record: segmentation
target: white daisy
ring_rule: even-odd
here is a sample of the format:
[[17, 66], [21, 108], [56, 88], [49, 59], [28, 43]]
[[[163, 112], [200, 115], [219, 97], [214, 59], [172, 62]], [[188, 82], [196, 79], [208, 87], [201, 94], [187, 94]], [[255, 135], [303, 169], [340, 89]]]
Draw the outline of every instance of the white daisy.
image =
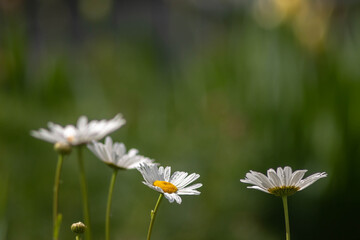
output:
[[291, 167], [286, 166], [283, 170], [281, 167], [277, 167], [277, 172], [273, 169], [269, 169], [267, 172], [267, 176], [259, 172], [251, 171], [246, 174], [246, 178], [239, 180], [244, 183], [252, 184], [255, 186], [249, 186], [248, 188], [256, 189], [268, 193], [273, 194], [277, 196], [289, 196], [295, 193], [304, 189], [318, 180], [327, 176], [325, 172], [320, 173], [316, 173], [304, 179], [302, 179], [305, 174], [308, 170], [298, 170], [293, 173]]
[[144, 179], [143, 183], [149, 187], [163, 194], [169, 201], [171, 203], [175, 200], [179, 205], [183, 201], [179, 195], [198, 195], [201, 193], [194, 189], [200, 188], [203, 184], [199, 183], [187, 187], [188, 185], [198, 179], [200, 176], [199, 174], [193, 173], [189, 175], [185, 172], [176, 171], [171, 176], [171, 167], [159, 167], [159, 168], [155, 165], [141, 164], [138, 169], [141, 173]]
[[99, 140], [124, 125], [126, 121], [121, 114], [117, 114], [113, 119], [109, 120], [101, 120], [99, 121], [95, 120], [88, 122], [87, 116], [81, 116], [78, 120], [76, 126], [72, 125], [68, 125], [64, 127], [60, 126], [60, 125], [49, 122], [48, 125], [49, 130], [41, 128], [37, 131], [31, 131], [31, 135], [36, 138], [53, 143], [62, 142], [67, 143], [74, 146], [88, 143], [94, 140]]
[[108, 165], [117, 169], [133, 169], [138, 167], [142, 163], [146, 163], [151, 164], [154, 160], [138, 155], [138, 149], [130, 149], [126, 154], [126, 148], [124, 144], [116, 142], [114, 144], [111, 137], [106, 137], [104, 144], [100, 142], [93, 141], [92, 144], [88, 144], [88, 147], [97, 157]]

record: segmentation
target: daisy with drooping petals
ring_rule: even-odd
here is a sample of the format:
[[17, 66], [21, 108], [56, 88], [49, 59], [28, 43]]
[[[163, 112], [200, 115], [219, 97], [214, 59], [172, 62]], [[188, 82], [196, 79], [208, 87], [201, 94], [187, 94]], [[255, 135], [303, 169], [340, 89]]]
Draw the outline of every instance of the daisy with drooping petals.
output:
[[174, 172], [171, 176], [171, 168], [169, 167], [164, 168], [162, 166], [158, 168], [156, 165], [141, 164], [138, 168], [144, 179], [143, 183], [149, 187], [160, 193], [160, 195], [156, 204], [154, 210], [151, 211], [151, 219], [147, 237], [147, 240], [150, 240], [153, 225], [159, 205], [164, 195], [168, 199], [170, 203], [176, 201], [179, 205], [183, 201], [179, 195], [198, 195], [201, 193], [195, 189], [197, 189], [203, 185], [199, 183], [189, 186], [187, 186], [196, 180], [201, 176], [199, 174], [193, 173], [189, 175], [187, 172]]
[[289, 196], [295, 193], [304, 189], [318, 180], [327, 176], [325, 172], [320, 173], [316, 173], [304, 179], [302, 179], [305, 174], [308, 170], [298, 170], [293, 173], [291, 167], [286, 166], [283, 170], [281, 167], [277, 168], [277, 172], [273, 169], [269, 169], [267, 172], [267, 176], [259, 172], [251, 171], [246, 174], [246, 178], [239, 181], [250, 184], [255, 185], [247, 187], [250, 188], [255, 189], [263, 191], [267, 193], [273, 194], [276, 196]]
[[94, 141], [90, 144], [88, 144], [88, 148], [101, 160], [109, 166], [114, 169], [110, 184], [108, 198], [105, 223], [105, 240], [110, 240], [110, 214], [112, 198], [112, 194], [118, 170], [123, 169], [121, 170], [133, 169], [137, 168], [141, 163], [153, 164], [154, 160], [138, 155], [138, 150], [134, 149], [130, 149], [127, 153], [125, 144], [116, 142], [114, 144], [111, 137], [106, 137], [104, 145], [103, 143]]
[[126, 152], [126, 148], [124, 144], [116, 142], [114, 144], [112, 138], [107, 136], [104, 143], [94, 141], [90, 144], [88, 144], [88, 148], [101, 160], [109, 166], [118, 169], [134, 169], [138, 167], [142, 163], [147, 163], [151, 164], [154, 160], [148, 158], [140, 155], [138, 155], [138, 150], [133, 148]]
[[81, 116], [78, 120], [76, 126], [72, 125], [68, 125], [64, 127], [60, 126], [60, 125], [49, 122], [48, 125], [49, 130], [41, 128], [37, 131], [31, 131], [31, 135], [39, 139], [53, 143], [64, 142], [74, 146], [88, 143], [94, 140], [99, 140], [124, 125], [126, 121], [121, 114], [117, 114], [113, 119], [107, 120], [93, 120], [89, 122], [86, 116]]
[[269, 169], [267, 172], [267, 176], [259, 172], [253, 171], [248, 172], [245, 179], [240, 179], [241, 182], [250, 184], [254, 185], [247, 188], [255, 189], [278, 196], [282, 197], [284, 210], [286, 229], [286, 240], [290, 240], [290, 231], [288, 211], [287, 197], [292, 195], [297, 192], [302, 190], [309, 186], [318, 180], [327, 176], [325, 172], [320, 173], [316, 173], [304, 179], [302, 179], [305, 174], [308, 170], [298, 170], [293, 173], [291, 167], [286, 166], [285, 168], [278, 167], [276, 172], [274, 169]]

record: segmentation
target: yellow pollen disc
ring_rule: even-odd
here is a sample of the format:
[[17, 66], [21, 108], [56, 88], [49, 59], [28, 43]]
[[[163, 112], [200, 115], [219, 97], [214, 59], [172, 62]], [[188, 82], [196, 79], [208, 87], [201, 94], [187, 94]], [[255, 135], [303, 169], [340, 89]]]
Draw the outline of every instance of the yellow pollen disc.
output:
[[70, 143], [74, 140], [74, 136], [70, 136], [66, 138], [69, 143], [70, 141]]
[[158, 181], [158, 180], [154, 182], [153, 185], [158, 187], [162, 189], [164, 192], [169, 193], [174, 193], [178, 191], [176, 190], [178, 190], [176, 186], [169, 182], [163, 181]]

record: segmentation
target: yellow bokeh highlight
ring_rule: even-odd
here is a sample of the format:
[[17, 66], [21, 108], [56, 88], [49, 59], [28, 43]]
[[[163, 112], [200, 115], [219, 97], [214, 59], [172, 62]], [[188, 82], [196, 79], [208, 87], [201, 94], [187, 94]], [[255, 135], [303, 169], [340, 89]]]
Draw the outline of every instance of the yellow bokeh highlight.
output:
[[303, 46], [311, 51], [316, 51], [321, 50], [326, 39], [334, 5], [333, 1], [307, 0], [256, 0], [253, 5], [252, 14], [256, 22], [261, 26], [267, 29], [273, 29], [282, 24], [288, 24], [293, 30], [295, 35], [301, 44]]

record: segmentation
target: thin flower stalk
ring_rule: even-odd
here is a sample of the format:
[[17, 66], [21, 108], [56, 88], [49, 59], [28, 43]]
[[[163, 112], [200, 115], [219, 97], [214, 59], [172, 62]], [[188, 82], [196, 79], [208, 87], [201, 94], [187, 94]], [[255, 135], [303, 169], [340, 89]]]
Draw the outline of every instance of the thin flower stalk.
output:
[[60, 179], [63, 162], [64, 156], [63, 154], [58, 154], [58, 160], [56, 169], [54, 185], [53, 205], [53, 239], [56, 240], [58, 239], [59, 229], [60, 231], [61, 218], [61, 214], [58, 213], [59, 192]]
[[110, 239], [110, 216], [112, 200], [112, 196], [115, 183], [118, 170], [114, 168], [110, 183], [108, 196], [106, 213], [105, 228], [105, 239], [108, 240]]
[[87, 239], [90, 240], [91, 240], [91, 231], [90, 218], [89, 207], [87, 189], [87, 185], [85, 171], [83, 160], [82, 148], [81, 144], [79, 147], [78, 145], [78, 157], [79, 173], [80, 183], [82, 195], [83, 203], [83, 210], [85, 225], [87, 226], [87, 230], [85, 234]]
[[160, 195], [155, 206], [154, 210], [151, 210], [151, 218], [148, 231], [147, 240], [150, 240], [152, 232], [153, 225], [156, 217], [157, 211], [163, 197], [163, 194], [160, 194]]
[[283, 196], [282, 198], [284, 210], [285, 223], [286, 229], [286, 240], [290, 240], [290, 233], [289, 216], [288, 211], [287, 196]]

